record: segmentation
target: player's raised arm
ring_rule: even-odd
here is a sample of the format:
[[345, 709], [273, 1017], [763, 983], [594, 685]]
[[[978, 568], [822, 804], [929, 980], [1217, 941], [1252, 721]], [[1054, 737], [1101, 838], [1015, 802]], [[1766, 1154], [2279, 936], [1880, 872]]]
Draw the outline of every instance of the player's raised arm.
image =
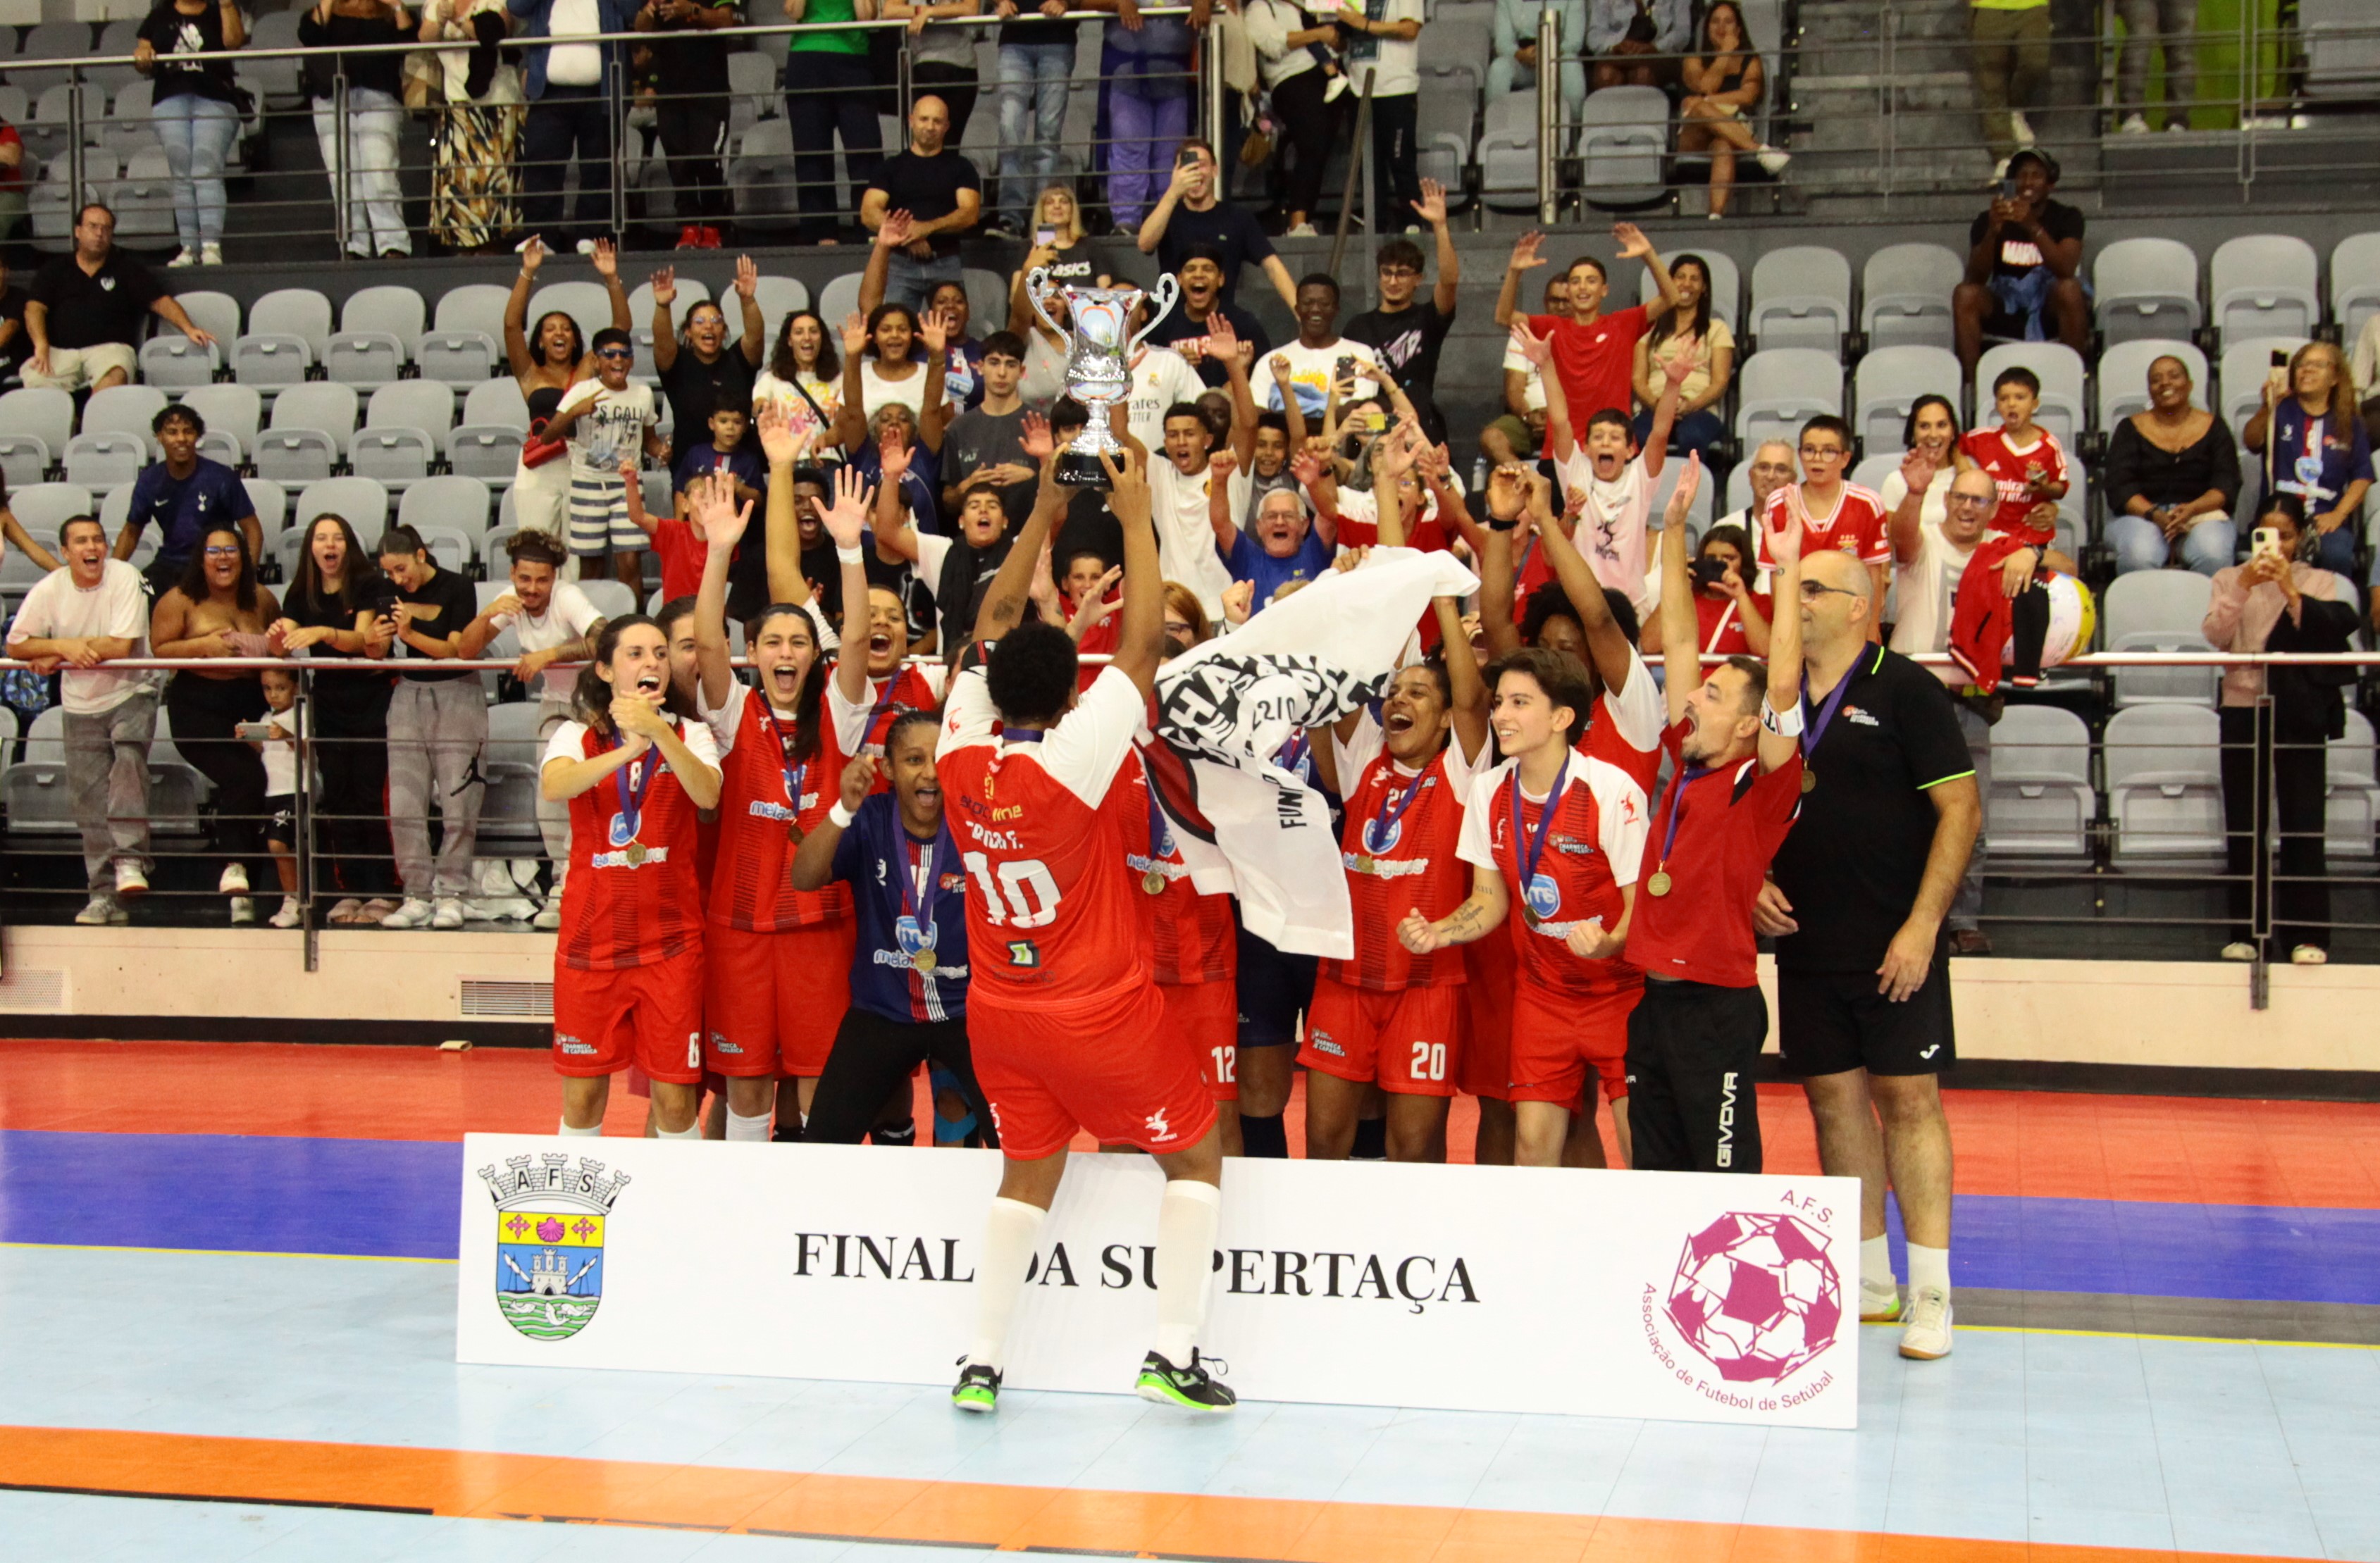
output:
[[1161, 659], [1163, 645], [1163, 591], [1145, 456], [1135, 456], [1122, 466], [1101, 454], [1111, 482], [1110, 508], [1121, 525], [1124, 556], [1122, 612], [1117, 650], [1111, 664], [1126, 672], [1145, 698], [1153, 692], [1154, 675]]
[[697, 599], [695, 620], [698, 667], [704, 704], [713, 710], [723, 709], [735, 689], [726, 620], [727, 573], [736, 547], [747, 531], [751, 515], [751, 503], [736, 503], [733, 479], [715, 472], [693, 479], [686, 491], [688, 517], [703, 526], [707, 551]]
[[1542, 547], [1560, 584], [1578, 612], [1591, 660], [1605, 687], [1615, 692], [1624, 689], [1634, 663], [1634, 648], [1611, 613], [1603, 586], [1561, 525], [1540, 513], [1536, 519]]
[[[1800, 747], [1803, 665], [1801, 607], [1802, 554], [1806, 514], [1798, 485], [1788, 485], [1784, 526], [1766, 528], [1768, 554], [1777, 566], [1773, 600], [1779, 604], [1772, 629], [1766, 704], [1757, 744], [1762, 771], [1776, 770], [1796, 753]], [[1790, 713], [1795, 719], [1786, 723], [1771, 722], [1768, 713]]]
[[1693, 453], [1671, 498], [1659, 539], [1661, 583], [1658, 614], [1665, 666], [1665, 692], [1669, 721], [1673, 724], [1683, 718], [1689, 695], [1702, 684], [1705, 676], [1699, 659], [1699, 627], [1686, 553], [1685, 515], [1702, 478], [1699, 453]]
[[807, 442], [794, 435], [784, 412], [773, 404], [760, 407], [755, 418], [768, 470], [764, 521], [766, 572], [771, 601], [800, 606], [808, 603], [811, 594], [799, 564], [800, 544], [795, 475]]
[[1441, 596], [1431, 600], [1440, 631], [1441, 651], [1451, 694], [1453, 736], [1466, 763], [1476, 767], [1486, 750], [1489, 734], [1488, 711], [1490, 703], [1482, 671], [1456, 598]]
[[844, 614], [840, 630], [842, 649], [835, 665], [835, 684], [846, 704], [858, 705], [867, 696], [867, 650], [870, 637], [868, 588], [862, 541], [873, 492], [852, 466], [846, 463], [834, 473], [832, 505], [823, 501], [814, 502], [824, 525], [835, 545], [841, 577]]

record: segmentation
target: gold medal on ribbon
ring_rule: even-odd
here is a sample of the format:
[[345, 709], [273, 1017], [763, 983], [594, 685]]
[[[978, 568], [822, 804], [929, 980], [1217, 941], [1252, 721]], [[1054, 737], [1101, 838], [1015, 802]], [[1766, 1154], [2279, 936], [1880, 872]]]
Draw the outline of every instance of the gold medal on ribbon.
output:
[[1807, 767], [1806, 763], [1800, 785], [1801, 792], [1805, 794], [1811, 793], [1816, 785], [1815, 771]]
[[1169, 882], [1164, 873], [1152, 866], [1144, 875], [1141, 883], [1145, 892], [1152, 896], [1161, 895], [1167, 888]]
[[930, 948], [922, 948], [913, 953], [912, 958], [913, 968], [920, 974], [929, 975], [935, 971], [938, 962], [935, 951]]
[[805, 839], [806, 833], [796, 820], [788, 819], [786, 827], [786, 835], [788, 845], [797, 849]]
[[1354, 867], [1358, 874], [1370, 875], [1376, 872], [1376, 860], [1368, 854], [1358, 854]]
[[649, 858], [649, 849], [639, 842], [633, 842], [625, 848], [625, 856], [627, 863], [631, 867], [641, 866]]
[[1650, 877], [1646, 883], [1646, 888], [1650, 894], [1657, 897], [1665, 896], [1670, 893], [1673, 882], [1670, 876], [1665, 870], [1657, 872]]
[[1525, 907], [1522, 910], [1525, 925], [1533, 928], [1536, 927], [1543, 920], [1534, 910]]

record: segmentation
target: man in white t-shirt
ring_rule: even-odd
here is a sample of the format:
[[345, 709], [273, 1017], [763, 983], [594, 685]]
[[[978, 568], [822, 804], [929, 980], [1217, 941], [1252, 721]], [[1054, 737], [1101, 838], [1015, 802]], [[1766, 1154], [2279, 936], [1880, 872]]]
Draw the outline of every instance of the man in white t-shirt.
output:
[[[1535, 448], [1542, 448], [1546, 420], [1546, 400], [1542, 370], [1523, 352], [1517, 341], [1508, 341], [1502, 363], [1505, 410], [1525, 424]], [[1568, 272], [1549, 275], [1544, 286], [1542, 313], [1562, 318], [1570, 316]], [[1521, 456], [1530, 453], [1515, 452]]]
[[[1341, 301], [1338, 283], [1327, 273], [1311, 273], [1298, 282], [1295, 310], [1300, 331], [1294, 342], [1274, 349], [1250, 374], [1250, 393], [1257, 410], [1286, 410], [1283, 394], [1295, 394], [1305, 419], [1317, 423], [1324, 414], [1332, 384], [1341, 378], [1342, 365], [1370, 368], [1375, 385], [1385, 378], [1374, 350], [1366, 345], [1342, 337], [1335, 327]], [[1288, 360], [1287, 387], [1283, 386], [1273, 364], [1280, 359]]]
[[140, 570], [110, 557], [105, 531], [95, 519], [79, 515], [64, 523], [59, 538], [66, 566], [44, 576], [28, 594], [6, 635], [7, 653], [46, 672], [60, 668], [67, 792], [82, 838], [90, 900], [75, 920], [85, 925], [127, 922], [123, 901], [148, 891], [148, 762], [157, 710], [156, 690], [145, 672], [108, 671], [105, 662], [146, 655], [149, 605]]
[[[510, 590], [493, 600], [464, 631], [459, 655], [467, 660], [479, 657], [490, 642], [509, 627], [521, 650], [514, 672], [522, 684], [537, 685], [540, 703], [539, 738], [541, 747], [570, 717], [572, 693], [581, 663], [591, 660], [604, 620], [579, 586], [558, 579], [565, 561], [558, 542], [541, 533], [523, 532], [507, 540]], [[559, 928], [562, 893], [569, 862], [571, 838], [568, 803], [549, 801], [540, 794], [538, 806], [540, 827], [552, 866], [552, 889], [533, 925], [540, 929]]]
[[[1892, 650], [1912, 657], [1946, 650], [1957, 597], [1967, 564], [1984, 539], [2000, 500], [1991, 473], [1973, 466], [1953, 478], [1945, 500], [1944, 518], [1938, 527], [1921, 519], [1934, 465], [1923, 452], [1913, 452], [1902, 462], [1903, 499], [1889, 519], [1897, 612], [1889, 645]], [[1947, 919], [1956, 954], [1989, 954], [1990, 943], [1979, 926], [1986, 851], [1985, 835], [1979, 833]], [[1973, 761], [1977, 788], [1987, 799], [1989, 791], [1991, 720], [1973, 698], [1953, 698], [1959, 723]], [[1933, 670], [1955, 690], [1966, 685], [1966, 675], [1952, 663]]]
[[1376, 216], [1376, 232], [1418, 233], [1415, 207], [1421, 198], [1417, 166], [1417, 111], [1420, 82], [1418, 37], [1424, 23], [1424, 0], [1360, 0], [1360, 4], [1343, 4], [1335, 18], [1341, 29], [1352, 92], [1359, 99], [1368, 82], [1372, 92], [1372, 133], [1374, 162], [1380, 174], [1382, 211]]
[[[1219, 551], [1209, 499], [1215, 479], [1211, 431], [1193, 401], [1185, 399], [1168, 409], [1163, 420], [1162, 447], [1148, 460], [1147, 477], [1163, 578], [1192, 589], [1213, 620], [1221, 620], [1223, 594], [1233, 580]], [[1245, 515], [1252, 480], [1243, 465], [1236, 464], [1224, 479], [1229, 515]]]

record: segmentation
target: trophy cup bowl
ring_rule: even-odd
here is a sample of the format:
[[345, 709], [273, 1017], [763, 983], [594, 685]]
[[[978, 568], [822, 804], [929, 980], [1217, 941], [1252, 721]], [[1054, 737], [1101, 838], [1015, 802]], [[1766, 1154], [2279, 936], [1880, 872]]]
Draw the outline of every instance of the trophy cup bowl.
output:
[[[1132, 286], [1105, 288], [1064, 285], [1054, 290], [1064, 297], [1070, 325], [1062, 327], [1045, 307], [1043, 299], [1051, 290], [1046, 267], [1037, 267], [1026, 278], [1026, 296], [1045, 325], [1070, 344], [1065, 376], [1066, 393], [1087, 408], [1090, 418], [1082, 430], [1059, 452], [1055, 478], [1062, 485], [1100, 490], [1110, 488], [1102, 454], [1121, 465], [1127, 454], [1110, 428], [1110, 409], [1131, 397], [1133, 354], [1172, 308], [1179, 294], [1175, 277], [1165, 273], [1149, 294]], [[1136, 335], [1130, 332], [1133, 312], [1146, 297], [1157, 302], [1148, 322]]]

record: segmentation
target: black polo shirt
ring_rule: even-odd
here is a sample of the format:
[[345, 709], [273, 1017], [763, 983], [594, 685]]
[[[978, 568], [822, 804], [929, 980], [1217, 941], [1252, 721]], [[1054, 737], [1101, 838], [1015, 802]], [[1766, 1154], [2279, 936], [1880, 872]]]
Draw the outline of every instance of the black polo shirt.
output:
[[55, 256], [41, 266], [30, 288], [30, 299], [46, 306], [48, 342], [53, 348], [81, 349], [107, 344], [137, 345], [141, 342], [152, 304], [168, 293], [147, 266], [120, 248], [112, 248], [96, 275], [84, 273], [73, 254]]
[[[1800, 931], [1776, 942], [1779, 969], [1814, 972], [1874, 972], [1915, 903], [1937, 820], [1930, 788], [1974, 771], [1949, 691], [1931, 672], [1882, 646], [1871, 646], [1847, 676], [1851, 685], [1815, 748], [1804, 750], [1815, 785], [1803, 798], [1799, 819], [1774, 858], [1772, 876], [1791, 904]], [[1805, 721], [1824, 705], [1813, 698]]]

